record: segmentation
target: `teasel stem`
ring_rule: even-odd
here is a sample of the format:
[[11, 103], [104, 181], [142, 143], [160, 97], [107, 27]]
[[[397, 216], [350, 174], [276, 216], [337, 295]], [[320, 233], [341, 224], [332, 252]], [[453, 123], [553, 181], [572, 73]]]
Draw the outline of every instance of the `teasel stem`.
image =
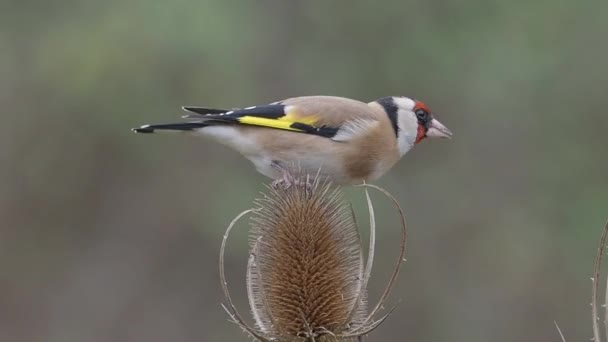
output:
[[[606, 222], [604, 229], [600, 238], [599, 244], [594, 264], [594, 268], [592, 282], [592, 300], [591, 304], [592, 310], [593, 342], [601, 342], [601, 335], [599, 327], [598, 300], [598, 296], [600, 280], [601, 263], [605, 248], [608, 235], [608, 222]], [[605, 329], [608, 330], [608, 323], [606, 320], [608, 317], [608, 307], [607, 305], [604, 319]], [[606, 299], [608, 305], [608, 282], [607, 280]], [[606, 331], [606, 336], [608, 339], [608, 331]]]

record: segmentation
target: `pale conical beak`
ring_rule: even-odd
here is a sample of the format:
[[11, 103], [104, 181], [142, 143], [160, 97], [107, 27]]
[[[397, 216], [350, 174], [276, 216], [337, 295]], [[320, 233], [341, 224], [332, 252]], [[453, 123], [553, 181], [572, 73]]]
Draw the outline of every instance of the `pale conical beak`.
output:
[[426, 136], [430, 138], [438, 138], [451, 139], [453, 134], [451, 131], [437, 120], [433, 118], [426, 133]]

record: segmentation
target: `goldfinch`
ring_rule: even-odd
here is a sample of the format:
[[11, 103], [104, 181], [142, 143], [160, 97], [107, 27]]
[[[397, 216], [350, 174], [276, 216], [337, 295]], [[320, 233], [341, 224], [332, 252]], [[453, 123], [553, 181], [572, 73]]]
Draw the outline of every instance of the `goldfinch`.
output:
[[209, 137], [236, 150], [252, 162], [260, 173], [277, 181], [287, 181], [290, 173], [296, 170], [324, 176], [339, 184], [352, 184], [374, 180], [385, 174], [396, 162], [412, 148], [426, 138], [451, 138], [452, 132], [433, 117], [429, 109], [423, 102], [404, 97], [386, 97], [367, 103], [347, 98], [328, 96], [305, 96], [292, 98], [270, 104], [230, 110], [186, 106], [182, 108], [189, 113], [183, 116], [186, 122], [140, 126], [132, 130], [137, 133], [151, 133], [162, 130], [185, 131]]

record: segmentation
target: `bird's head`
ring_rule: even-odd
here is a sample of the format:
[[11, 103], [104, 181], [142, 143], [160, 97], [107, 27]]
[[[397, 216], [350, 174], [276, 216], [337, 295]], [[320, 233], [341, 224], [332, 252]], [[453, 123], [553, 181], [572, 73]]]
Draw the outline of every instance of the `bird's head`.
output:
[[433, 116], [430, 110], [423, 102], [411, 99], [407, 97], [392, 96], [379, 99], [375, 101], [383, 107], [390, 119], [398, 141], [399, 149], [402, 155], [414, 146], [426, 138], [445, 138], [450, 139], [452, 136], [452, 132], [437, 120]]

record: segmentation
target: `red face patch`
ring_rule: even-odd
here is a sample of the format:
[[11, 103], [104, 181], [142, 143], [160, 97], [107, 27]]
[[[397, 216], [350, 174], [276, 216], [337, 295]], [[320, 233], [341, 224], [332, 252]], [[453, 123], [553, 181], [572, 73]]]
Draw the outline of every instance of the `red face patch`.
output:
[[423, 140], [426, 136], [427, 128], [428, 130], [428, 125], [430, 118], [430, 110], [426, 104], [421, 101], [415, 101], [414, 112], [418, 120], [417, 134], [415, 144], [417, 144]]
[[419, 110], [417, 109], [422, 109], [427, 112], [430, 113], [430, 110], [426, 104], [421, 101], [415, 101], [414, 111]]
[[417, 144], [423, 140], [426, 136], [426, 130], [424, 126], [419, 124], [417, 128], [417, 134], [415, 142], [415, 144]]

